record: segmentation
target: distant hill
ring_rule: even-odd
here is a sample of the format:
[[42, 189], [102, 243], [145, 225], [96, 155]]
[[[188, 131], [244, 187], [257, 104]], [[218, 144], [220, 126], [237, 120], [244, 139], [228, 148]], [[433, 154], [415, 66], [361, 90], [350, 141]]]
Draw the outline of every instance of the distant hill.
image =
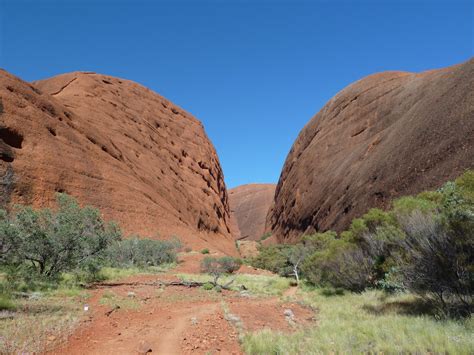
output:
[[235, 239], [258, 240], [265, 234], [265, 223], [268, 210], [273, 200], [276, 184], [247, 184], [229, 190], [229, 198], [231, 213], [235, 218], [238, 226], [239, 233]]

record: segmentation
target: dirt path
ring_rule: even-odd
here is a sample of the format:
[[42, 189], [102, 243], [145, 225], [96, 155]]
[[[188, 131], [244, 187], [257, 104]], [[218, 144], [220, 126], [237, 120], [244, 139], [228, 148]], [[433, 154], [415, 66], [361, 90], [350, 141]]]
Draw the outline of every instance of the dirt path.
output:
[[[174, 274], [185, 272], [192, 273], [198, 272], [200, 258], [190, 254], [176, 269], [164, 274], [135, 276], [123, 281], [134, 284], [103, 285], [91, 291], [89, 302], [89, 311], [85, 312], [84, 319], [79, 327], [69, 338], [66, 344], [54, 350], [49, 354], [144, 354], [148, 353], [169, 355], [178, 354], [242, 354], [239, 344], [239, 331], [253, 331], [265, 328], [276, 329], [282, 331], [293, 331], [296, 320], [300, 325], [310, 322], [314, 312], [294, 303], [282, 303], [278, 297], [267, 298], [243, 297], [237, 292], [226, 291], [219, 293], [206, 291], [200, 288], [191, 288], [179, 286], [161, 287], [152, 284], [159, 280], [175, 280]], [[284, 294], [290, 296], [294, 295], [295, 289], [291, 288]], [[292, 314], [291, 321], [287, 314], [289, 309]]]
[[178, 318], [174, 320], [172, 326], [170, 324], [171, 330], [163, 335], [160, 340], [160, 344], [158, 346], [157, 353], [163, 355], [176, 353], [181, 347], [182, 335], [189, 326], [190, 328], [190, 320], [193, 326], [192, 320], [196, 319], [196, 322], [205, 315], [209, 315], [215, 313], [218, 309], [218, 304], [213, 304], [201, 309], [193, 309], [191, 313], [181, 314]]

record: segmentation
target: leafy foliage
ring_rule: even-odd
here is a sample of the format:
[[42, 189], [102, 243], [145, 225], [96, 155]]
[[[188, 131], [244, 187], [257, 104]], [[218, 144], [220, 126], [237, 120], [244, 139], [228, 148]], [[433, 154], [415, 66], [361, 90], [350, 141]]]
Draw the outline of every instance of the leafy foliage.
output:
[[166, 240], [162, 240], [140, 239], [136, 237], [131, 238], [118, 241], [112, 244], [108, 250], [107, 255], [111, 266], [116, 267], [136, 267], [143, 268], [151, 266], [157, 266], [162, 264], [175, 262], [177, 250], [182, 246], [178, 239]]
[[8, 310], [7, 311], [15, 310], [15, 304], [8, 295], [4, 294], [0, 294], [0, 311]]
[[310, 283], [326, 286], [340, 287], [354, 291], [361, 291], [369, 285], [370, 279], [370, 273], [373, 263], [363, 252], [362, 249], [348, 242], [338, 238], [332, 233], [318, 234], [325, 237], [320, 243], [321, 247], [312, 254], [303, 264], [303, 273]]
[[0, 214], [0, 246], [2, 253], [1, 264], [7, 266], [9, 270], [27, 276], [38, 276], [51, 279], [56, 278], [62, 273], [79, 269], [88, 269], [93, 270], [97, 264], [101, 262], [109, 245], [113, 242], [121, 238], [121, 231], [115, 223], [105, 223], [102, 219], [98, 210], [91, 207], [81, 208], [72, 197], [59, 193], [57, 199], [58, 207], [57, 211], [46, 209], [36, 210], [30, 207], [20, 207], [9, 217], [3, 210]]
[[289, 252], [292, 246], [286, 245], [272, 245], [268, 246], [259, 246], [259, 254], [255, 257], [249, 259], [249, 263], [253, 266], [259, 268], [268, 270], [278, 274], [282, 276], [287, 276], [291, 269], [291, 265], [289, 259]]
[[239, 259], [228, 256], [218, 258], [212, 257], [206, 257], [202, 260], [201, 264], [201, 268], [203, 272], [211, 274], [229, 274], [233, 273], [239, 269], [243, 262]]
[[227, 274], [231, 274], [238, 270], [242, 264], [242, 260], [228, 256], [221, 257], [219, 258], [206, 256], [201, 262], [201, 271], [209, 274], [213, 276], [214, 280], [213, 282], [214, 286], [219, 286], [217, 282], [220, 277]]
[[474, 309], [473, 303], [474, 285], [474, 171], [467, 171], [455, 181], [446, 183], [441, 189], [400, 198], [394, 201], [390, 210], [371, 209], [364, 215], [353, 220], [349, 228], [339, 235], [330, 231], [302, 237], [301, 242], [295, 245], [274, 245], [260, 248], [260, 255], [250, 261], [252, 265], [272, 271], [284, 276], [299, 274], [312, 284], [340, 288], [360, 292], [367, 288], [381, 288], [390, 292], [407, 290], [420, 296], [439, 309], [440, 314], [452, 316], [469, 315]]
[[0, 267], [7, 272], [8, 284], [13, 289], [27, 289], [48, 287], [59, 282], [67, 273], [74, 276], [74, 280], [82, 282], [90, 282], [101, 278], [100, 273], [103, 266], [128, 267], [141, 267], [154, 266], [175, 261], [177, 249], [181, 246], [178, 240], [162, 241], [135, 238], [123, 240], [121, 230], [114, 222], [104, 222], [98, 210], [89, 206], [81, 208], [75, 199], [65, 194], [57, 194], [57, 209], [36, 209], [25, 206], [18, 206], [9, 214], [0, 209]]

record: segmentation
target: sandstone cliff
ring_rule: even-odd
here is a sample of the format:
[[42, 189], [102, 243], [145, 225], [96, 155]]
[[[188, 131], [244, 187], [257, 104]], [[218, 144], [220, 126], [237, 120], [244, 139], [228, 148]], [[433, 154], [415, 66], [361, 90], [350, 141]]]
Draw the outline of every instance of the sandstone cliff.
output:
[[29, 84], [4, 71], [0, 71], [0, 168], [2, 205], [21, 203], [47, 207], [53, 204], [55, 192], [65, 192], [79, 199], [81, 203], [96, 206], [103, 212], [105, 218], [116, 220], [127, 234], [137, 234], [154, 238], [165, 238], [175, 235], [194, 248], [210, 246], [227, 253], [235, 253], [233, 240], [230, 232], [228, 198], [218, 157], [200, 122], [188, 113], [149, 89], [130, 81], [92, 73], [76, 72]]
[[465, 168], [474, 168], [474, 58], [466, 63], [448, 68], [420, 73], [388, 72], [372, 75], [356, 82], [343, 90], [328, 102], [317, 115], [313, 117], [300, 133], [287, 158], [276, 189], [275, 202], [267, 217], [267, 228], [272, 230], [278, 241], [291, 241], [299, 237], [302, 233], [332, 229], [339, 231], [346, 228], [354, 217], [360, 216], [372, 207], [387, 208], [392, 199], [402, 195], [414, 194], [427, 189], [434, 189], [461, 174]]
[[229, 200], [231, 212], [237, 223], [239, 232], [235, 239], [258, 240], [265, 234], [265, 227], [266, 217], [270, 206], [273, 200], [276, 185], [272, 184], [247, 184], [229, 190]]

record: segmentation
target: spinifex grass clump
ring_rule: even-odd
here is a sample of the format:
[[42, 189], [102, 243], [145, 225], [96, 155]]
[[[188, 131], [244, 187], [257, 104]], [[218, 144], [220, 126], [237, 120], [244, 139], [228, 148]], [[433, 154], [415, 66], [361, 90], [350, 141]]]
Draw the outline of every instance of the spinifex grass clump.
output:
[[309, 328], [289, 334], [266, 330], [246, 334], [242, 343], [243, 350], [247, 354], [320, 354], [373, 353], [396, 354], [404, 353], [411, 354], [437, 353], [450, 354], [471, 354], [474, 344], [472, 334], [474, 327], [472, 320], [438, 320], [424, 313], [423, 306], [415, 296], [404, 294], [388, 295], [382, 291], [365, 291], [361, 293], [346, 292], [341, 295], [327, 296], [324, 290], [304, 289], [299, 294], [305, 302], [316, 309], [317, 324]]

